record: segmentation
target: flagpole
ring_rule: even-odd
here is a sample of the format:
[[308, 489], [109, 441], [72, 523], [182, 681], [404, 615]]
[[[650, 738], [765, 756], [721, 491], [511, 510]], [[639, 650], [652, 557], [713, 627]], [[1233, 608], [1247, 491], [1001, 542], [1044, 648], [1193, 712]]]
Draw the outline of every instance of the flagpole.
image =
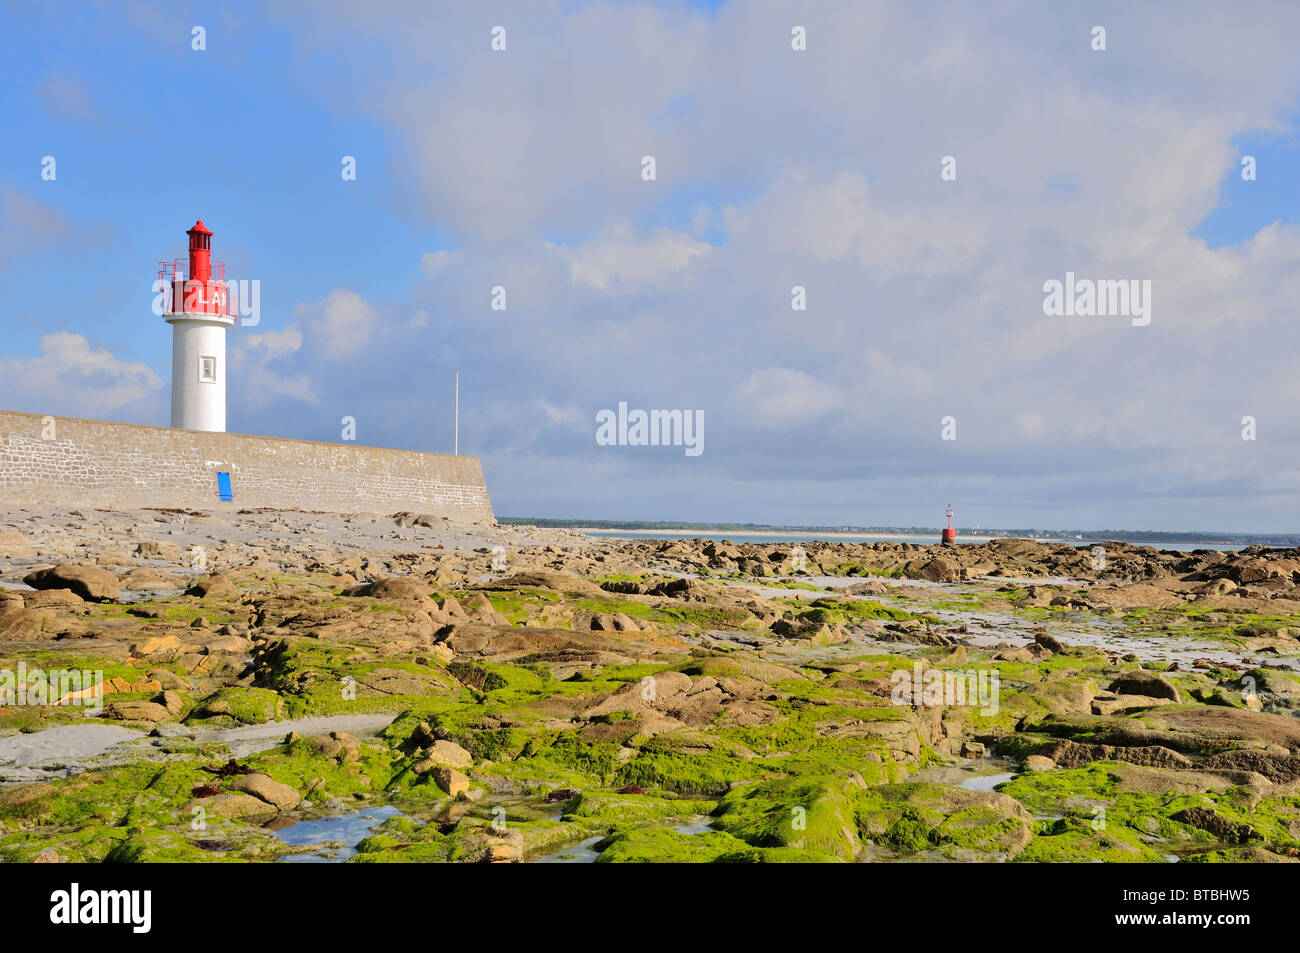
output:
[[459, 370], [455, 374], [455, 405], [454, 428], [454, 455], [458, 455], [459, 416]]

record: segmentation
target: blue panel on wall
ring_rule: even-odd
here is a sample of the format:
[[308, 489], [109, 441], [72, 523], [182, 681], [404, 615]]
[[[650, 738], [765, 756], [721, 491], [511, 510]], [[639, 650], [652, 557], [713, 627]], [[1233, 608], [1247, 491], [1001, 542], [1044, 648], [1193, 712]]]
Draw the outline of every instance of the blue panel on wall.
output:
[[217, 472], [217, 478], [220, 500], [224, 502], [229, 502], [233, 501], [233, 495], [230, 472]]

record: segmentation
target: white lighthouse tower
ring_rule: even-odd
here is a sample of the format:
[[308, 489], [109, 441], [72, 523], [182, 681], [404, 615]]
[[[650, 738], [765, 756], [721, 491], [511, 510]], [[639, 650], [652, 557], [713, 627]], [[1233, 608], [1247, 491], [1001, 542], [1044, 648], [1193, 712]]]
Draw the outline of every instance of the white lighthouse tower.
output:
[[216, 263], [215, 271], [211, 259], [211, 232], [200, 219], [187, 233], [189, 237], [188, 269], [184, 278], [179, 275], [181, 260], [161, 263], [160, 280], [169, 281], [172, 292], [170, 309], [163, 317], [173, 328], [171, 427], [182, 429], [221, 432], [226, 430], [226, 330], [236, 322], [236, 312], [227, 290], [223, 263]]

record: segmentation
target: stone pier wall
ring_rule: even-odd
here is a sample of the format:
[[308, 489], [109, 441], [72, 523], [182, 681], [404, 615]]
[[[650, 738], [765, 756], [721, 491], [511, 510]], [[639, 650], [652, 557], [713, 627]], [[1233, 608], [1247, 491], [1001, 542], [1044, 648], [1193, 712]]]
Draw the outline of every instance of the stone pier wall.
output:
[[[27, 505], [76, 505], [94, 507], [282, 508], [345, 513], [357, 512], [388, 513], [403, 511], [426, 513], [462, 521], [494, 522], [494, 515], [478, 458], [222, 433], [213, 433], [0, 411], [0, 503]], [[234, 497], [232, 504], [219, 502], [217, 473], [230, 473]]]

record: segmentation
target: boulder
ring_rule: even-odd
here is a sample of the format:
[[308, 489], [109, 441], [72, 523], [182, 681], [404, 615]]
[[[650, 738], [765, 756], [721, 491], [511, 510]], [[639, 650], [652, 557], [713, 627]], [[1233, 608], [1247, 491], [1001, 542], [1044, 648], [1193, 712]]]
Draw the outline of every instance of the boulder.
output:
[[439, 610], [448, 617], [454, 619], [468, 619], [468, 615], [462, 605], [453, 596], [448, 596], [436, 601]]
[[19, 640], [37, 637], [41, 627], [41, 616], [28, 610], [22, 595], [0, 589], [0, 640]]
[[220, 652], [246, 654], [251, 651], [253, 643], [249, 640], [236, 635], [221, 635], [205, 640], [204, 647], [208, 653]]
[[1220, 841], [1240, 843], [1259, 836], [1249, 824], [1234, 822], [1211, 809], [1202, 807], [1189, 807], [1170, 815], [1171, 819], [1208, 832]]
[[130, 591], [156, 591], [181, 589], [185, 587], [184, 581], [181, 577], [146, 567], [133, 570], [125, 575], [121, 581], [122, 589]]
[[412, 576], [398, 576], [381, 578], [346, 590], [343, 595], [353, 597], [367, 597], [405, 601], [425, 601], [429, 595], [429, 585], [425, 580]]
[[1060, 653], [1066, 647], [1058, 640], [1049, 634], [1044, 632], [1035, 634], [1035, 643], [1054, 654]]
[[524, 850], [524, 838], [521, 832], [513, 828], [498, 830], [489, 826], [470, 828], [458, 837], [458, 863], [503, 863], [518, 862], [522, 859]]
[[413, 767], [421, 773], [432, 769], [436, 766], [442, 765], [458, 768], [472, 767], [473, 759], [469, 752], [454, 742], [443, 740], [437, 740], [424, 753], [422, 759]]
[[276, 781], [264, 774], [257, 773], [237, 777], [229, 786], [231, 790], [252, 795], [280, 810], [289, 810], [297, 806], [301, 799], [297, 792], [292, 787]]
[[163, 688], [178, 691], [188, 690], [189, 686], [187, 681], [169, 670], [160, 668], [153, 668], [146, 671], [146, 677], [152, 681], [160, 683]]
[[219, 688], [202, 700], [196, 714], [201, 718], [226, 717], [245, 725], [262, 724], [283, 717], [284, 699], [274, 691], [262, 688], [228, 685]]
[[582, 718], [589, 720], [598, 718], [618, 712], [635, 712], [650, 708], [661, 708], [669, 707], [689, 692], [691, 685], [690, 677], [681, 672], [665, 671], [636, 682], [631, 682], [595, 703], [582, 712]]
[[605, 597], [606, 593], [600, 586], [574, 574], [561, 572], [543, 571], [534, 571], [515, 574], [484, 587], [496, 590], [531, 588], [549, 589], [577, 596]]
[[960, 577], [960, 568], [953, 562], [943, 558], [936, 558], [923, 565], [919, 571], [919, 577], [924, 580], [936, 582], [950, 582], [957, 581]]
[[168, 634], [153, 637], [132, 645], [129, 653], [134, 657], [139, 658], [165, 651], [172, 651], [181, 648], [182, 642], [174, 635]]
[[207, 798], [191, 801], [186, 810], [188, 814], [194, 807], [201, 807], [209, 813], [232, 818], [240, 818], [271, 814], [275, 809], [266, 802], [257, 797], [245, 793], [236, 792], [232, 793], [223, 793]]
[[1171, 699], [1154, 697], [1150, 695], [1139, 695], [1123, 694], [1112, 698], [1104, 697], [1098, 697], [1093, 699], [1090, 705], [1091, 714], [1104, 716], [1139, 711], [1173, 703]]
[[1143, 669], [1138, 669], [1121, 674], [1108, 686], [1108, 690], [1116, 695], [1138, 695], [1178, 702], [1180, 697], [1176, 687], [1163, 677]]
[[351, 763], [360, 760], [360, 749], [359, 744], [353, 736], [343, 732], [332, 731], [327, 735], [310, 736], [299, 740], [320, 755], [341, 763]]
[[610, 631], [641, 632], [641, 627], [632, 618], [623, 613], [604, 613], [596, 612], [591, 614], [590, 629], [594, 631]]
[[440, 766], [433, 769], [432, 777], [437, 786], [450, 796], [455, 797], [468, 793], [470, 786], [469, 778], [461, 772], [449, 767]]
[[105, 716], [114, 719], [128, 721], [135, 721], [162, 722], [173, 718], [175, 714], [162, 704], [155, 702], [139, 700], [125, 700], [108, 703], [105, 707]]
[[174, 562], [181, 560], [184, 551], [177, 544], [152, 541], [138, 543], [135, 550], [136, 555], [146, 559], [162, 559]]
[[486, 625], [510, 625], [509, 619], [495, 610], [490, 601], [483, 593], [478, 593], [476, 597], [471, 598], [465, 608], [471, 619]]
[[21, 596], [25, 607], [30, 610], [53, 608], [84, 606], [86, 601], [76, 593], [67, 589], [54, 589], [50, 590], [23, 592]]
[[215, 573], [197, 580], [186, 590], [185, 595], [203, 598], [226, 599], [238, 599], [240, 594], [239, 590], [229, 578], [221, 574]]
[[100, 567], [65, 563], [49, 568], [35, 571], [26, 575], [23, 580], [27, 585], [39, 590], [66, 589], [89, 601], [111, 601], [120, 598], [121, 586], [116, 576]]

